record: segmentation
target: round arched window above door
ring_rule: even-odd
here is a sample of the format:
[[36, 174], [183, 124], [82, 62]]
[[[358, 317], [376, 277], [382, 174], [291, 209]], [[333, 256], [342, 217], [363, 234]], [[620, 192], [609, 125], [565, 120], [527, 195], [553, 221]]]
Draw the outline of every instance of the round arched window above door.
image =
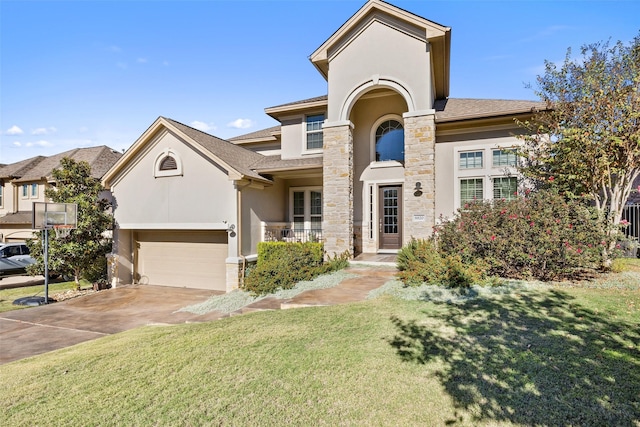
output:
[[375, 148], [376, 152], [375, 159], [377, 161], [393, 161], [404, 162], [404, 130], [402, 124], [396, 120], [386, 120], [379, 125], [376, 131], [375, 140]]

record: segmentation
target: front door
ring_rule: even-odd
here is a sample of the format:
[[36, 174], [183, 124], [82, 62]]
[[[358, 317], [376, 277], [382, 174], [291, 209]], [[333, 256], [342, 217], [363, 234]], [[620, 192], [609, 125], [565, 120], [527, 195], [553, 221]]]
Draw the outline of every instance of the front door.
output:
[[386, 186], [379, 188], [379, 216], [379, 249], [399, 249], [402, 245], [402, 186]]

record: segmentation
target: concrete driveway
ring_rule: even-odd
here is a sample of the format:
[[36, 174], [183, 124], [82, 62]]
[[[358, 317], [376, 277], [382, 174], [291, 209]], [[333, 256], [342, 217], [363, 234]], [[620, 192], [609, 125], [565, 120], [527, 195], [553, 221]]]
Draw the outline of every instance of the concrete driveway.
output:
[[128, 285], [48, 305], [0, 313], [0, 364], [36, 355], [141, 326], [153, 324], [174, 324], [215, 320], [226, 316], [215, 311], [204, 315], [198, 315], [185, 312], [175, 312], [181, 308], [204, 301], [220, 292], [195, 289], [165, 287], [149, 285]]

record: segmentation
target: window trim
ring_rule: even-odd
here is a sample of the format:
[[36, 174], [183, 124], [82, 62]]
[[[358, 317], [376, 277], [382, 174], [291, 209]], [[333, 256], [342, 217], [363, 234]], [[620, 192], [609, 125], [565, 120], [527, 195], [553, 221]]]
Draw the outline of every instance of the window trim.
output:
[[[153, 173], [155, 178], [167, 177], [176, 176], [183, 176], [183, 164], [181, 158], [175, 150], [171, 148], [164, 148], [156, 157], [153, 167]], [[176, 165], [175, 169], [162, 170], [160, 167], [166, 157], [172, 157], [175, 161]]]
[[[467, 203], [478, 201], [482, 201], [487, 200], [485, 192], [485, 188], [486, 182], [483, 176], [475, 176], [465, 177], [467, 176], [458, 178], [458, 195], [461, 207]], [[480, 188], [482, 192], [481, 198], [475, 198], [467, 200], [462, 198], [462, 181], [469, 181], [472, 180], [480, 180], [481, 184]]]
[[[512, 200], [516, 199], [516, 195], [518, 192], [518, 180], [516, 176], [510, 175], [502, 175], [498, 176], [491, 176], [492, 196], [492, 200]], [[508, 194], [508, 197], [503, 197], [495, 198], [495, 190], [496, 189], [495, 182], [497, 180], [504, 180], [502, 179], [515, 180], [515, 191]]]
[[[486, 164], [484, 159], [485, 155], [485, 149], [476, 149], [472, 150], [462, 150], [458, 151], [457, 156], [457, 168], [460, 170], [480, 170], [485, 169]], [[476, 166], [468, 167], [469, 166], [461, 167], [462, 154], [468, 154], [473, 153], [475, 154], [480, 153], [480, 166]], [[474, 158], [475, 161], [475, 155]]]
[[496, 165], [494, 161], [495, 157], [495, 152], [499, 152], [503, 153], [506, 151], [512, 150], [516, 147], [499, 147], [497, 148], [491, 148], [491, 158], [492, 168], [512, 169], [517, 167], [518, 163], [518, 157], [516, 153], [506, 153], [507, 156], [512, 155], [514, 156], [514, 164]]
[[377, 165], [396, 165], [400, 165], [404, 166], [405, 163], [394, 160], [380, 161], [376, 161], [376, 136], [378, 127], [384, 122], [391, 120], [396, 121], [400, 123], [402, 127], [404, 132], [406, 133], [405, 125], [404, 120], [402, 116], [397, 114], [392, 113], [390, 114], [386, 114], [377, 119], [373, 124], [370, 130], [370, 163]]
[[28, 185], [27, 183], [23, 183], [21, 186], [21, 198], [24, 199], [28, 199], [29, 197], [29, 190]]
[[295, 225], [294, 220], [294, 193], [304, 193], [303, 199], [304, 209], [303, 230], [315, 230], [312, 226], [311, 220], [312, 216], [318, 216], [311, 214], [311, 192], [319, 192], [322, 198], [320, 218], [321, 225], [320, 232], [322, 229], [322, 222], [324, 215], [324, 208], [323, 204], [324, 200], [323, 190], [322, 186], [307, 186], [303, 187], [289, 187], [289, 222], [293, 229]]
[[[324, 132], [323, 127], [326, 120], [326, 112], [322, 111], [320, 112], [308, 113], [303, 116], [302, 125], [302, 131], [303, 135], [302, 142], [302, 154], [314, 154], [323, 152], [323, 147], [315, 148], [308, 148], [308, 134], [321, 134], [323, 143], [324, 146]], [[320, 116], [324, 117], [321, 122], [320, 129], [311, 131], [307, 130], [308, 123], [308, 117]]]

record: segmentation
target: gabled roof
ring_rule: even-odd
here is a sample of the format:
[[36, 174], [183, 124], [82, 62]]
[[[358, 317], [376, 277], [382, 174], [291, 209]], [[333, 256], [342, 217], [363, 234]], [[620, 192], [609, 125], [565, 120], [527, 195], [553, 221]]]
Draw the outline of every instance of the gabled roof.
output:
[[104, 185], [109, 188], [113, 180], [123, 169], [161, 129], [166, 129], [187, 141], [196, 149], [222, 167], [226, 169], [231, 179], [240, 179], [245, 178], [258, 180], [264, 182], [272, 182], [268, 179], [261, 176], [250, 168], [250, 165], [260, 160], [262, 155], [235, 145], [229, 142], [165, 117], [159, 117], [138, 139], [118, 162], [107, 172], [103, 178]]
[[380, 0], [369, 0], [327, 40], [310, 55], [309, 59], [323, 76], [328, 79], [330, 59], [353, 39], [367, 26], [372, 22], [377, 21], [403, 32], [410, 36], [430, 43], [435, 81], [436, 97], [445, 99], [449, 93], [449, 80], [451, 29]]
[[25, 182], [41, 180], [43, 179], [50, 180], [52, 177], [53, 170], [60, 167], [60, 161], [66, 157], [71, 158], [77, 161], [86, 161], [91, 167], [91, 175], [96, 178], [100, 179], [106, 172], [122, 155], [122, 154], [106, 146], [97, 146], [99, 147], [81, 148], [75, 149], [47, 157], [43, 156], [38, 156], [4, 166], [0, 168], [0, 178], [14, 179], [14, 182]]

